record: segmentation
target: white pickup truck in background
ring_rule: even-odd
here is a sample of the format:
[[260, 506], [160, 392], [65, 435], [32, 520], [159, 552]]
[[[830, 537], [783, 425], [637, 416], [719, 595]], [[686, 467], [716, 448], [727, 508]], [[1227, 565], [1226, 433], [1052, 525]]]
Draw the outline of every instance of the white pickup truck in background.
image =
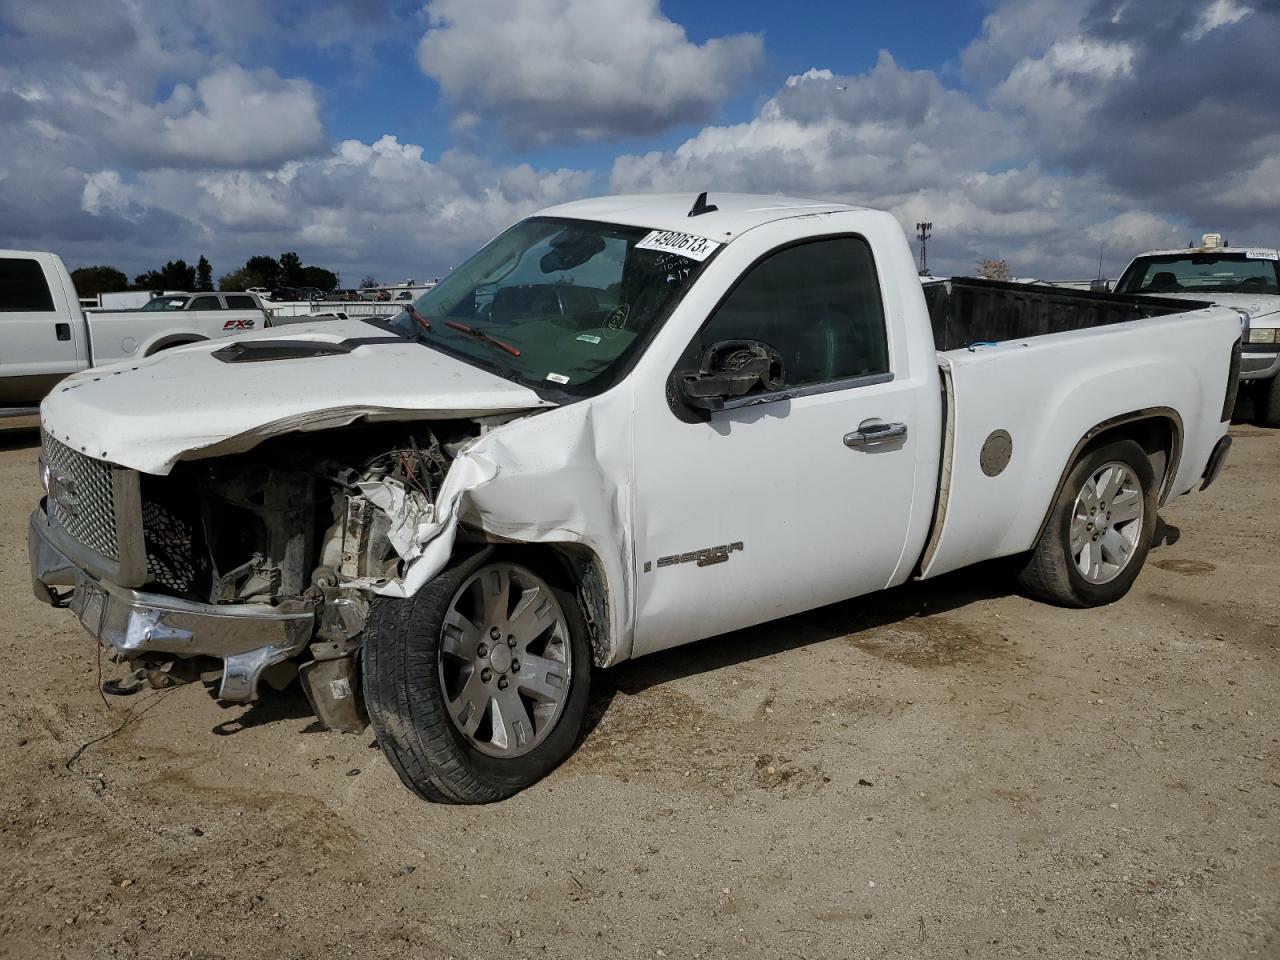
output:
[[571, 753], [583, 729], [591, 672], [631, 658], [998, 557], [1016, 557], [1019, 584], [1030, 594], [1070, 608], [1108, 603], [1124, 596], [1144, 563], [1162, 503], [1212, 482], [1226, 458], [1240, 353], [1237, 311], [1196, 303], [963, 279], [921, 284], [903, 230], [889, 213], [782, 197], [612, 197], [554, 207], [513, 226], [388, 322], [336, 320], [237, 337], [68, 378], [42, 404], [44, 500], [30, 519], [30, 559], [37, 598], [69, 607], [114, 657], [157, 686], [221, 674], [219, 697], [240, 702], [299, 678], [322, 724], [358, 731], [369, 711], [379, 743], [405, 784], [429, 800], [483, 803], [532, 784]]
[[1240, 375], [1246, 389], [1253, 392], [1256, 418], [1263, 426], [1280, 427], [1280, 250], [1273, 248], [1228, 246], [1219, 234], [1204, 234], [1199, 247], [1177, 250], [1156, 250], [1139, 255], [1126, 268], [1116, 285], [1116, 292], [1207, 301], [1237, 309], [1243, 326], [1243, 351]]
[[152, 301], [138, 311], [82, 311], [71, 277], [58, 255], [46, 252], [0, 250], [0, 417], [34, 413], [40, 401], [56, 383], [69, 374], [112, 361], [145, 357], [170, 347], [228, 336], [262, 327], [266, 316], [259, 301], [251, 294], [202, 293], [163, 298], [163, 310]]

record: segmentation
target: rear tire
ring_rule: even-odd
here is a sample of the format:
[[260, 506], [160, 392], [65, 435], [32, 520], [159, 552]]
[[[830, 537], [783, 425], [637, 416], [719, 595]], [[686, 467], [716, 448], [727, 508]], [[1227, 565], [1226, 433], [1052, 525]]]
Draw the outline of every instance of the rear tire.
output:
[[575, 748], [585, 721], [592, 655], [576, 597], [532, 569], [485, 552], [449, 567], [415, 595], [406, 599], [378, 597], [371, 606], [364, 639], [364, 687], [367, 709], [380, 746], [406, 787], [431, 802], [484, 803], [506, 798], [539, 780], [562, 762]]
[[1157, 484], [1147, 453], [1133, 440], [1117, 440], [1087, 452], [1072, 469], [1055, 502], [1044, 529], [1019, 574], [1019, 583], [1030, 596], [1066, 607], [1083, 608], [1108, 604], [1124, 597], [1139, 574], [1153, 540], [1157, 513]]

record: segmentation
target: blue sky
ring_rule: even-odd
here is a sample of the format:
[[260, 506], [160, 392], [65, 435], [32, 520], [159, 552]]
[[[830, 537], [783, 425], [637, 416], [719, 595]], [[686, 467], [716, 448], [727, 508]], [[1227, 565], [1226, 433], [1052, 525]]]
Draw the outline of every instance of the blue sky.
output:
[[658, 190], [781, 193], [849, 201], [891, 210], [908, 229], [919, 218], [935, 222], [932, 262], [945, 272], [970, 272], [983, 257], [1007, 258], [1016, 275], [1059, 278], [1090, 276], [1101, 244], [1108, 274], [1141, 249], [1181, 244], [1211, 229], [1254, 243], [1275, 244], [1280, 168], [1280, 9], [1269, 0], [967, 0], [903, 3], [650, 0], [222, 0], [0, 0], [0, 246], [56, 250], [71, 264], [112, 263], [132, 274], [175, 257], [209, 256], [220, 275], [255, 254], [292, 250], [354, 282], [367, 273], [387, 279], [440, 274], [509, 223], [543, 206], [590, 194]]
[[[720, 109], [720, 119], [731, 122], [749, 119], [756, 105], [790, 76], [821, 65], [840, 73], [859, 73], [873, 66], [881, 49], [890, 49], [905, 68], [945, 71], [954, 64], [958, 51], [979, 36], [987, 7], [976, 0], [937, 1], [891, 4], [813, 0], [802, 5], [803, 15], [795, 16], [795, 6], [762, 0], [712, 3], [678, 0], [661, 4], [663, 13], [682, 26], [696, 44], [727, 33], [758, 33], [764, 35], [766, 58], [760, 72]], [[333, 137], [371, 140], [390, 130], [437, 153], [452, 145], [448, 110], [439, 106], [439, 85], [413, 66], [414, 49], [427, 22], [418, 3], [394, 8], [395, 24], [378, 40], [373, 56], [361, 58], [353, 69], [343, 50], [336, 48], [317, 57], [313, 45], [292, 47], [278, 62], [325, 90], [325, 116]], [[623, 138], [604, 145], [562, 144], [531, 149], [502, 144], [506, 156], [534, 163], [607, 165], [620, 146], [634, 148], [675, 147], [697, 129], [685, 123], [654, 138]]]

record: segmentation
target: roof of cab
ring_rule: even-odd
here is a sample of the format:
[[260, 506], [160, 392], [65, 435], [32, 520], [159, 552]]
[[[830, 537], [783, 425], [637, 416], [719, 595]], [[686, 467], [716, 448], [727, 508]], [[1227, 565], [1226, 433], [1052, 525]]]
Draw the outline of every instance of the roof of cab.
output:
[[711, 192], [706, 202], [717, 207], [715, 211], [689, 216], [698, 194], [690, 193], [620, 195], [574, 201], [541, 210], [537, 215], [589, 220], [695, 234], [724, 243], [753, 228], [772, 221], [807, 215], [864, 209], [839, 203], [775, 196]]
[[1275, 248], [1260, 247], [1244, 245], [1236, 245], [1228, 246], [1224, 245], [1215, 247], [1190, 247], [1184, 248], [1146, 251], [1137, 258], [1165, 256], [1170, 257], [1189, 257], [1205, 255], [1228, 255], [1243, 256], [1248, 259], [1280, 260], [1280, 251]]

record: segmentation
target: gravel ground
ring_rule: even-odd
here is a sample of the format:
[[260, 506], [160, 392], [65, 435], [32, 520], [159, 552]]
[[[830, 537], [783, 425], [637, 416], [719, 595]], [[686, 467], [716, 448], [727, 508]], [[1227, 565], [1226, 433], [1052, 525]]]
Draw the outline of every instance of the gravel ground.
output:
[[1163, 510], [1159, 544], [1129, 597], [1108, 609], [1062, 611], [1015, 596], [999, 570], [987, 566], [652, 656], [604, 674], [593, 699], [594, 728], [574, 758], [544, 782], [503, 804], [468, 808], [425, 805], [403, 789], [371, 738], [318, 731], [296, 688], [255, 706], [221, 707], [200, 684], [103, 704], [92, 642], [67, 613], [37, 604], [30, 592], [24, 543], [26, 515], [36, 500], [37, 431], [19, 426], [0, 432], [0, 590], [10, 612], [0, 640], [0, 864], [0, 958], [630, 957], [709, 958], [1280, 957], [1280, 560], [1276, 478], [1280, 471], [1280, 434], [1238, 424], [1234, 454], [1219, 484]]

